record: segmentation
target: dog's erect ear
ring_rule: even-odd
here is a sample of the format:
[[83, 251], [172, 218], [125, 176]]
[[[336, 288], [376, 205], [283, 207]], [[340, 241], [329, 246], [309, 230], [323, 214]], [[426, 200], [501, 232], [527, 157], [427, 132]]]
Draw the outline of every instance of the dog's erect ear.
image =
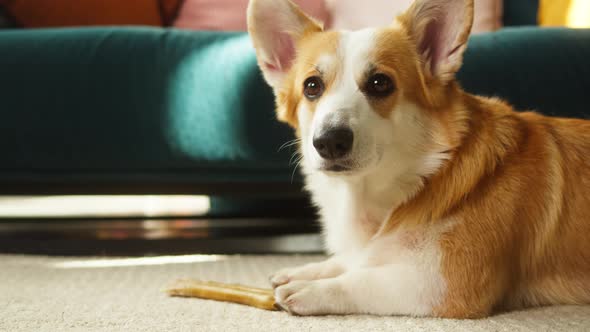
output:
[[426, 75], [438, 78], [443, 82], [447, 82], [452, 79], [461, 66], [464, 53], [473, 22], [474, 0], [416, 0], [404, 14], [397, 18], [406, 28], [417, 46], [418, 52], [422, 58]]
[[295, 57], [295, 44], [301, 37], [307, 33], [322, 31], [322, 26], [306, 15], [294, 4], [288, 0], [250, 0], [247, 15], [248, 30], [256, 50], [258, 62], [266, 80], [274, 88], [279, 88]]

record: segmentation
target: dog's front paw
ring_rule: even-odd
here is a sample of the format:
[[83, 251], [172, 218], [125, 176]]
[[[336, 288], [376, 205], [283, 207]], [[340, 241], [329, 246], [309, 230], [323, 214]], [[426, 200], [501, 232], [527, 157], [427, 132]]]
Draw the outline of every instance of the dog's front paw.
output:
[[322, 299], [317, 297], [318, 294], [314, 290], [316, 282], [312, 281], [293, 281], [276, 288], [275, 293], [275, 299], [278, 306], [293, 315], [308, 315], [319, 314], [320, 305], [319, 303]]
[[326, 280], [318, 280], [312, 281], [296, 280], [283, 285], [275, 289], [275, 299], [278, 306], [293, 315], [314, 315], [333, 314], [338, 313], [334, 308], [341, 306], [342, 302], [340, 297], [341, 289], [337, 288], [330, 282]]

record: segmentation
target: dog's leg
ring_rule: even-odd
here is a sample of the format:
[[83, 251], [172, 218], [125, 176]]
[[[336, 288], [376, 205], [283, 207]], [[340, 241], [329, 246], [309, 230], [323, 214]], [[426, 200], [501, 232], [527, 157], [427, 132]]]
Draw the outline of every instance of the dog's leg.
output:
[[302, 266], [283, 269], [271, 276], [270, 281], [273, 287], [274, 288], [292, 281], [301, 280], [312, 280], [336, 277], [344, 272], [345, 268], [343, 262], [343, 257], [339, 256], [333, 256], [325, 261], [310, 263]]
[[443, 296], [444, 284], [435, 272], [411, 265], [399, 264], [361, 268], [349, 271], [335, 278], [306, 281], [301, 280], [289, 282], [275, 289], [275, 297], [278, 305], [288, 312], [297, 315], [354, 314], [399, 315], [425, 316], [433, 314], [433, 308]]

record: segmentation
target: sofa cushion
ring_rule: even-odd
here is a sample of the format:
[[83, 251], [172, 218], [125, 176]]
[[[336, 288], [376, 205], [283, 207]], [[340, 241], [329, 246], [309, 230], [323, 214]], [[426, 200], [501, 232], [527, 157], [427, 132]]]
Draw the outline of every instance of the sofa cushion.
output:
[[[110, 184], [115, 192], [158, 191], [196, 191], [202, 183], [213, 184], [206, 190], [222, 188], [220, 184], [233, 184], [224, 190], [236, 191], [235, 183], [280, 185], [282, 189], [300, 181], [288, 164], [294, 149], [278, 149], [293, 137], [292, 130], [275, 120], [272, 92], [260, 75], [249, 38], [245, 33], [179, 31], [156, 28], [89, 28], [75, 29], [9, 30], [0, 33], [0, 91], [5, 91], [0, 109], [0, 189], [21, 188], [26, 183], [71, 190], [75, 187], [92, 192], [97, 185]], [[587, 93], [590, 89], [590, 30], [519, 28], [472, 36], [459, 78], [468, 91], [506, 98], [521, 109], [532, 108], [553, 115], [584, 117], [589, 115]], [[261, 186], [253, 191], [265, 191]]]
[[520, 27], [518, 28], [506, 28], [495, 33], [482, 34], [472, 37], [464, 58], [464, 64], [458, 76], [465, 89], [473, 93], [505, 98], [519, 110], [536, 110], [548, 115], [567, 117], [590, 118], [590, 110], [585, 95], [590, 88], [590, 29], [580, 29]]
[[47, 29], [12, 31], [0, 33], [0, 64], [0, 91], [7, 91], [0, 110], [0, 178], [17, 181], [29, 179], [39, 181], [53, 177], [81, 184], [90, 179], [125, 184], [138, 182], [151, 183], [193, 184], [208, 181], [240, 181], [271, 182], [290, 178], [292, 172], [288, 168], [289, 150], [277, 151], [280, 145], [290, 139], [291, 131], [274, 119], [272, 93], [259, 73], [248, 36], [243, 33], [192, 32], [151, 28], [91, 28], [87, 29]]

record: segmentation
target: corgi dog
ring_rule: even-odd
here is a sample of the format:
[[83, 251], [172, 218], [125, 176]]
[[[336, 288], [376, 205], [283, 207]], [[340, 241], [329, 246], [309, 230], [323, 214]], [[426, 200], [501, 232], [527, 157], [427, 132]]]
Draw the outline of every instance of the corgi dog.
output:
[[248, 9], [248, 28], [263, 75], [275, 92], [277, 117], [293, 127], [299, 140], [305, 184], [319, 210], [327, 250], [331, 255], [327, 260], [280, 271], [271, 277], [278, 305], [294, 315], [351, 314], [402, 315], [459, 318], [481, 318], [498, 311], [554, 304], [590, 304], [590, 121], [546, 117], [533, 112], [517, 112], [502, 100], [472, 95], [462, 90], [455, 78], [467, 45], [474, 14], [474, 0], [417, 0], [388, 27], [349, 31], [324, 31], [322, 25], [306, 15], [289, 0], [251, 0]]

